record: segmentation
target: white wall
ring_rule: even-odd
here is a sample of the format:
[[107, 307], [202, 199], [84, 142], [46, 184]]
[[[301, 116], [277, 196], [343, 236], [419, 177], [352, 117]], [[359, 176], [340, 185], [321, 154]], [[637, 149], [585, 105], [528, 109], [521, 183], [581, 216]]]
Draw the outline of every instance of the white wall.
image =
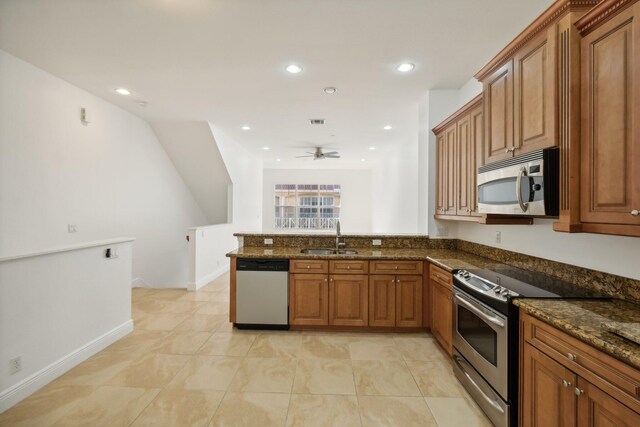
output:
[[237, 240], [233, 233], [236, 232], [234, 224], [222, 224], [202, 227], [195, 227], [188, 230], [189, 242], [189, 275], [187, 286], [189, 290], [194, 291], [204, 286], [211, 281], [225, 272], [229, 270], [229, 260], [226, 256], [227, 253], [237, 247]]
[[371, 171], [366, 169], [360, 170], [341, 170], [315, 169], [311, 170], [293, 169], [265, 169], [263, 176], [263, 232], [270, 232], [276, 231], [274, 227], [275, 216], [274, 201], [276, 184], [341, 184], [341, 203], [340, 218], [341, 228], [344, 233], [371, 233], [372, 211], [372, 190]]
[[260, 230], [262, 225], [262, 177], [263, 165], [262, 161], [224, 133], [214, 125], [210, 123], [211, 130], [220, 153], [223, 159], [232, 182], [233, 187], [232, 194], [232, 211], [229, 222], [233, 223], [237, 232], [242, 231], [251, 232]]
[[[372, 170], [372, 233], [418, 233], [419, 185], [419, 177], [418, 134], [414, 138], [404, 141], [400, 141], [394, 146], [384, 152], [384, 160], [377, 163]], [[416, 125], [418, 120], [416, 107]]]
[[[97, 242], [94, 246], [31, 257], [0, 261], [0, 385], [0, 413], [82, 361], [133, 330], [131, 318], [131, 302], [132, 242], [118, 239], [116, 243]], [[12, 375], [8, 371], [10, 359], [22, 357], [22, 370]], [[108, 259], [104, 256], [106, 248], [118, 249], [118, 258]]]
[[150, 123], [158, 139], [168, 154], [172, 162], [207, 218], [207, 223], [193, 225], [206, 225], [227, 223], [230, 219], [228, 215], [228, 196], [231, 180], [212, 134], [209, 124], [205, 121], [159, 121]]
[[[137, 238], [133, 256], [133, 277], [152, 286], [185, 286], [187, 274], [187, 244], [184, 230], [190, 226], [206, 223], [206, 219], [148, 124], [140, 119], [43, 71], [0, 50], [0, 192], [0, 256], [33, 251], [41, 248], [128, 235]], [[89, 108], [93, 122], [86, 126], [80, 123], [80, 107]], [[67, 233], [67, 224], [77, 224], [77, 233]]]

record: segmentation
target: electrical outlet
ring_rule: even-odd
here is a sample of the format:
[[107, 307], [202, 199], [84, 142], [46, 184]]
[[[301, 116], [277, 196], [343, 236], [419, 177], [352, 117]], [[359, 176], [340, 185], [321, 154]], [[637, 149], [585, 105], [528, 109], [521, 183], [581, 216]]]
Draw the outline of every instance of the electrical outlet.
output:
[[375, 246], [380, 246], [382, 245], [382, 241], [379, 239], [376, 239], [372, 240], [372, 245]]
[[12, 375], [17, 373], [22, 370], [22, 360], [21, 356], [17, 356], [19, 357], [14, 358], [9, 361], [9, 366], [10, 374]]
[[76, 225], [74, 224], [68, 224], [68, 233], [73, 233], [77, 232]]
[[495, 243], [501, 243], [501, 231], [496, 231], [495, 234]]
[[272, 245], [273, 243], [273, 239], [271, 238], [265, 238], [264, 240], [264, 244], [267, 245]]

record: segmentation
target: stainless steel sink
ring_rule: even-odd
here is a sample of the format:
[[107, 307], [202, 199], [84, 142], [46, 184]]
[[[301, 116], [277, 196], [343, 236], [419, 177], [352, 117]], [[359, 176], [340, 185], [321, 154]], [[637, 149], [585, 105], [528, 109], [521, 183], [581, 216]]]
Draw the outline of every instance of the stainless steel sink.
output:
[[303, 249], [302, 248], [301, 253], [305, 254], [320, 255], [331, 255], [335, 254], [350, 255], [354, 255], [358, 253], [357, 251], [349, 250], [344, 250], [322, 249]]

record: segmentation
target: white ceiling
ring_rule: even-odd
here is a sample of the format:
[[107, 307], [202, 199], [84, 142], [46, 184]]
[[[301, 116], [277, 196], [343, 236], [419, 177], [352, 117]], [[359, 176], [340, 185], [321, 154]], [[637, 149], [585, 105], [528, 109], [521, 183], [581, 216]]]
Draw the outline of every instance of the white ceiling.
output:
[[[547, 0], [87, 0], [0, 0], [0, 48], [148, 120], [208, 120], [265, 160], [265, 167], [289, 167], [328, 166], [349, 168], [371, 165], [392, 145], [415, 141], [418, 132], [417, 105], [427, 89], [459, 87], [553, 1]], [[317, 145], [341, 151], [342, 160], [305, 161], [292, 158]], [[416, 69], [407, 75], [397, 72], [394, 66], [405, 61], [416, 63]], [[305, 70], [294, 77], [283, 70], [288, 63], [299, 63]], [[308, 118], [325, 118], [325, 127], [311, 127]], [[112, 90], [124, 86], [134, 93], [125, 98]], [[324, 86], [336, 86], [339, 92], [329, 96], [321, 91]], [[145, 100], [149, 106], [142, 108], [133, 100]], [[251, 132], [239, 129], [245, 123], [252, 127]], [[390, 132], [381, 129], [387, 124], [394, 126]]]

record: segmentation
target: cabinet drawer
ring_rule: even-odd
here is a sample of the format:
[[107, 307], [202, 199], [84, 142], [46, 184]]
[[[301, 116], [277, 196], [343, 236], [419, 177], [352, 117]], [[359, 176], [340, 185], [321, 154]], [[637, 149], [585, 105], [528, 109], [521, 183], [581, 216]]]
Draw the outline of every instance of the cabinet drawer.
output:
[[524, 313], [522, 319], [524, 340], [542, 351], [560, 363], [621, 401], [633, 407], [638, 408], [640, 404], [640, 371], [606, 354], [538, 319]]
[[351, 260], [330, 260], [329, 263], [329, 272], [332, 274], [367, 274], [369, 270], [369, 261]]
[[328, 273], [328, 260], [302, 259], [291, 259], [290, 262], [290, 267], [289, 271], [292, 273]]
[[452, 274], [449, 272], [431, 263], [430, 267], [430, 279], [452, 290]]
[[373, 274], [422, 274], [423, 268], [423, 262], [419, 261], [372, 261], [370, 266], [372, 275]]

